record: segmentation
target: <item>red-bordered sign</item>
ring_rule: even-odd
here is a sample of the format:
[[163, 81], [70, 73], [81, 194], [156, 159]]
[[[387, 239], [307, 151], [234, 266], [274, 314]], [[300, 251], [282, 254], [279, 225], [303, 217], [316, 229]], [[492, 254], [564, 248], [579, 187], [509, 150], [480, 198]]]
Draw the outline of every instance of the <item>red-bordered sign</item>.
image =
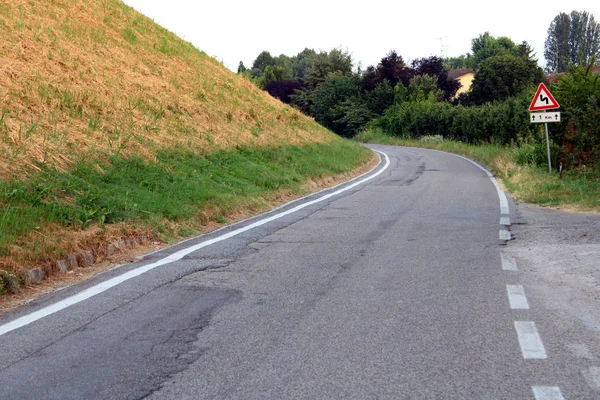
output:
[[540, 83], [535, 95], [529, 107], [529, 111], [538, 111], [552, 109], [557, 109], [561, 107], [547, 88], [543, 83]]

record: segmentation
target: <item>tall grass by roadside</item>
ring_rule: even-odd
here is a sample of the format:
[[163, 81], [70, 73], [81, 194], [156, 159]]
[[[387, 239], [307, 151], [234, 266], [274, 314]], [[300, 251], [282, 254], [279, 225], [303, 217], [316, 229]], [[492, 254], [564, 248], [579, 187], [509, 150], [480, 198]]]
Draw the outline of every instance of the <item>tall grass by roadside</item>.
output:
[[[558, 173], [549, 174], [544, 159], [545, 147], [539, 149], [529, 143], [521, 147], [484, 144], [480, 145], [475, 145], [454, 141], [445, 140], [440, 137], [424, 136], [421, 140], [411, 139], [403, 139], [387, 135], [378, 130], [368, 129], [357, 135], [354, 140], [365, 143], [374, 143], [435, 149], [465, 156], [486, 165], [496, 176], [500, 178], [511, 195], [519, 201], [575, 211], [583, 211], [600, 212], [600, 171], [584, 168], [562, 172], [562, 179]], [[541, 152], [543, 161], [539, 161]]]
[[[0, 266], [16, 277], [21, 268], [29, 264], [50, 266], [52, 261], [79, 246], [78, 236], [94, 228], [100, 236], [104, 228], [122, 226], [145, 230], [162, 239], [192, 235], [210, 223], [223, 223], [238, 213], [258, 212], [267, 209], [281, 198], [285, 199], [305, 192], [307, 180], [339, 174], [351, 170], [367, 161], [373, 155], [370, 151], [349, 141], [340, 140], [330, 144], [311, 144], [296, 146], [239, 148], [234, 151], [217, 151], [201, 157], [184, 148], [157, 151], [156, 162], [149, 162], [140, 157], [115, 157], [102, 164], [93, 159], [79, 161], [68, 172], [46, 167], [26, 181], [0, 181], [0, 207], [3, 211], [0, 217]], [[0, 291], [6, 290], [0, 279]]]

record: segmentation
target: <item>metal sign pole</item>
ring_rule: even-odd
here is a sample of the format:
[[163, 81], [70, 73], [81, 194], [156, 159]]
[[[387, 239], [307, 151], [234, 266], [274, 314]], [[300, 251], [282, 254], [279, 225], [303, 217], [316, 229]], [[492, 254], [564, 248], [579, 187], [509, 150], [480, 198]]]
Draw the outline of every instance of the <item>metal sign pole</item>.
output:
[[552, 171], [551, 158], [550, 146], [548, 128], [548, 123], [545, 123], [545, 127], [546, 139], [547, 146], [548, 164], [549, 172], [551, 175]]

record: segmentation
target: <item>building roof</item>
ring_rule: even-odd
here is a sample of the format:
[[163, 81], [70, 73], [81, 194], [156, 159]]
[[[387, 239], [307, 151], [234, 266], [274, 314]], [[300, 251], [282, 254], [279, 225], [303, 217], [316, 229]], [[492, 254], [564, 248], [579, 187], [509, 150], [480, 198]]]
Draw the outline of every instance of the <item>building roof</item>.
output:
[[462, 76], [466, 75], [470, 73], [474, 73], [474, 71], [470, 70], [449, 70], [448, 73], [448, 78], [453, 79], [457, 79]]
[[[546, 77], [550, 83], [557, 83], [562, 77], [566, 73], [562, 72], [564, 73], [550, 73], [546, 74]], [[597, 65], [592, 67], [592, 73], [596, 74], [600, 74], [600, 65]]]

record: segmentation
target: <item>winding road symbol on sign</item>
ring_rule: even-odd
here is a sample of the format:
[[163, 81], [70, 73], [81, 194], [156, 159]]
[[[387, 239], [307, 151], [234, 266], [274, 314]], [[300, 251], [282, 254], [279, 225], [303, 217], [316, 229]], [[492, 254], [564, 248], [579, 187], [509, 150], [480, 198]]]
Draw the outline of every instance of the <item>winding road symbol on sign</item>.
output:
[[553, 109], [557, 109], [561, 107], [544, 84], [541, 82], [529, 107], [529, 111], [539, 111]]

